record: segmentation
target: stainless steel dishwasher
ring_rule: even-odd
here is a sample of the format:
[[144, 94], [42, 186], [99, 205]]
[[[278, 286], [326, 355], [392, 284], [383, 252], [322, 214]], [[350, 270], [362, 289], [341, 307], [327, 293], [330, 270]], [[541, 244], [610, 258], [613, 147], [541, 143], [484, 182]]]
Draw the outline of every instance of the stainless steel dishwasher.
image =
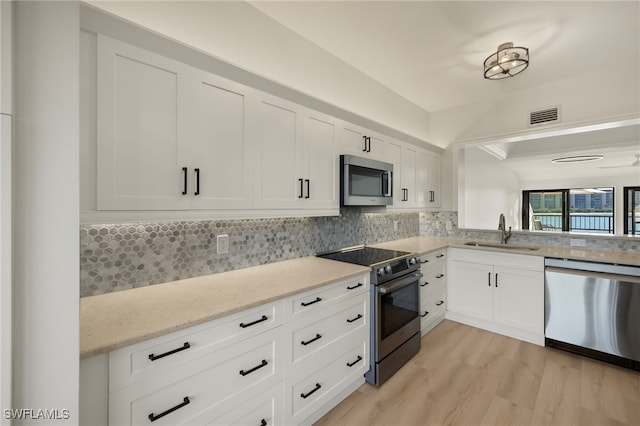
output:
[[587, 262], [559, 259], [545, 259], [545, 345], [570, 351], [634, 369], [640, 371], [640, 267]]

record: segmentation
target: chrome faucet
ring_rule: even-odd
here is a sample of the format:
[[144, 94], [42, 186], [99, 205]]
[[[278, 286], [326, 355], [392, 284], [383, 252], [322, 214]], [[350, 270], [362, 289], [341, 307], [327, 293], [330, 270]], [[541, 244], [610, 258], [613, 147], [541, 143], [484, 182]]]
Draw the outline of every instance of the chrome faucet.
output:
[[511, 236], [511, 226], [509, 226], [509, 230], [507, 231], [506, 232], [505, 222], [505, 218], [504, 214], [500, 214], [498, 230], [502, 230], [501, 237], [501, 243], [503, 244], [507, 244], [507, 242]]

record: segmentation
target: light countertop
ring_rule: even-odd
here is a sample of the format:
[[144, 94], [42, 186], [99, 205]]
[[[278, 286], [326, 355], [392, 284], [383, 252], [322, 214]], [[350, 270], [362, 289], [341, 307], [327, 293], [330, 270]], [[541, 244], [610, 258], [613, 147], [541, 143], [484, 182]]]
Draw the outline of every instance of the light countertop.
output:
[[307, 257], [232, 271], [88, 297], [80, 298], [80, 359], [87, 358], [218, 318], [331, 283], [369, 273], [371, 268], [314, 257]]
[[[80, 298], [80, 358], [87, 358], [218, 318], [331, 283], [368, 273], [370, 269], [366, 267], [314, 257], [301, 258], [238, 270], [88, 297]], [[374, 245], [376, 247], [413, 252], [421, 254], [449, 247], [502, 252], [640, 266], [640, 253], [566, 247], [544, 246], [534, 251], [525, 251], [464, 246], [464, 240], [428, 237], [415, 237]]]

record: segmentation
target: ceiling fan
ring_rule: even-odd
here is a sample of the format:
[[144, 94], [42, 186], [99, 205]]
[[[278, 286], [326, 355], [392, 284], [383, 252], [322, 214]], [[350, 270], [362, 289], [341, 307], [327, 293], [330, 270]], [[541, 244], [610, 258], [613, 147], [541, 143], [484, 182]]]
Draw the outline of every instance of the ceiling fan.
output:
[[634, 167], [640, 167], [640, 154], [636, 154], [634, 155], [636, 159], [633, 163], [632, 163], [628, 165], [616, 166], [610, 166], [598, 167], [602, 169], [611, 168], [615, 168]]

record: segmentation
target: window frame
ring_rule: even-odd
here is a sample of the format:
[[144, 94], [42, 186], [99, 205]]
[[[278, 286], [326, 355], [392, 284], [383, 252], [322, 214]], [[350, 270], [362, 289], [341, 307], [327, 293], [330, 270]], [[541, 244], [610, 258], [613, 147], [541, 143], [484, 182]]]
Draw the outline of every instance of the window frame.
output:
[[[628, 211], [629, 201], [629, 197], [630, 191], [636, 192], [640, 193], [640, 186], [624, 186], [623, 189], [623, 231], [624, 235], [640, 235], [635, 232], [635, 226], [632, 226], [630, 231], [629, 228], [629, 222], [628, 217], [629, 209]], [[637, 207], [640, 209], [640, 206]]]

